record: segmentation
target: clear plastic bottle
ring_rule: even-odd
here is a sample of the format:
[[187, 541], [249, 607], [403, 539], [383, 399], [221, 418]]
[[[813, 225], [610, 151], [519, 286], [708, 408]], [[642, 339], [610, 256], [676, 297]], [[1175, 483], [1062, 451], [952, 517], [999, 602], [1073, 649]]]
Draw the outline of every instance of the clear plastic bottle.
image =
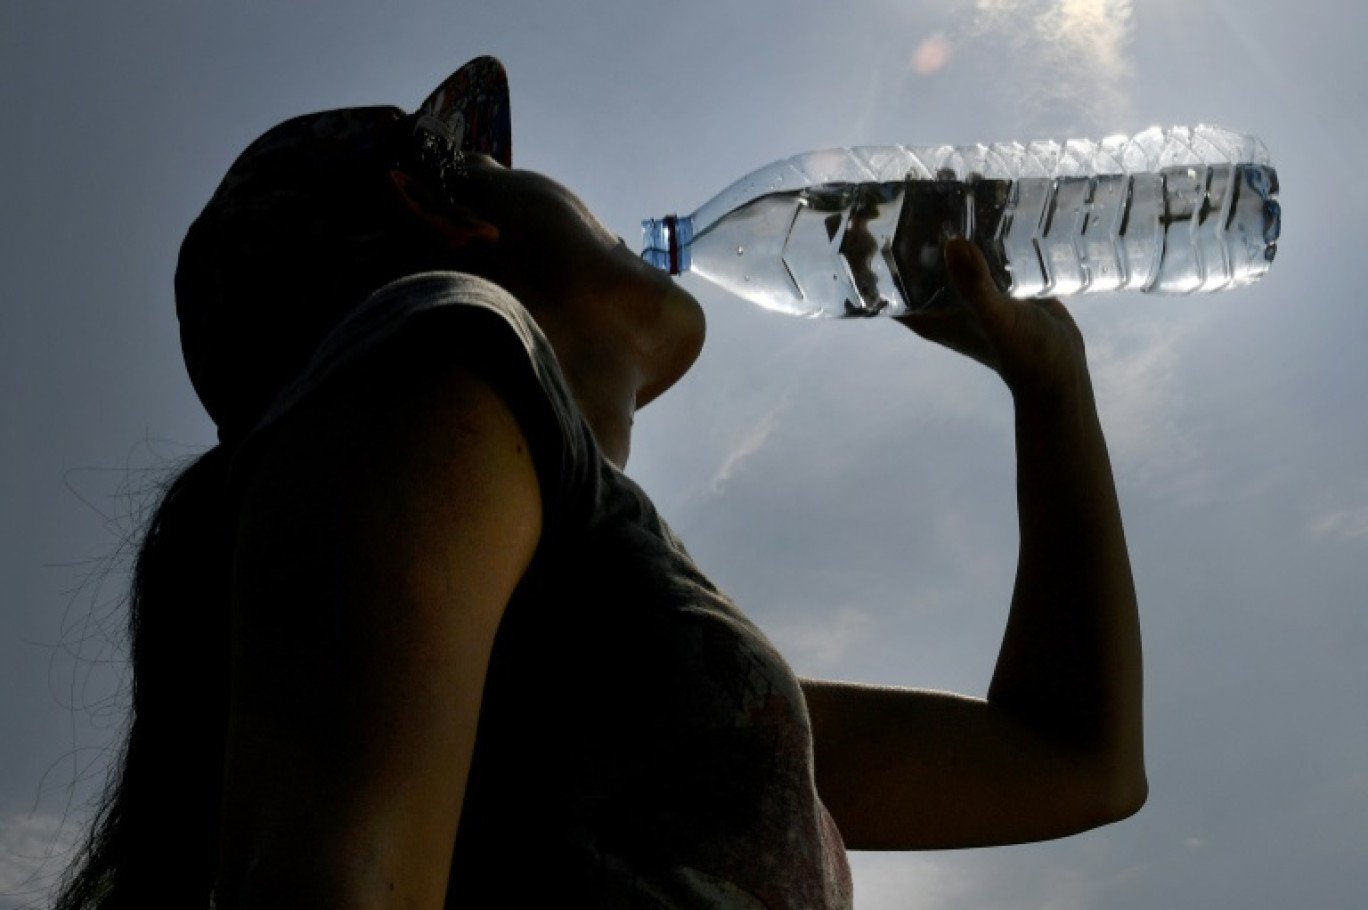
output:
[[950, 298], [940, 249], [949, 236], [968, 236], [984, 251], [1001, 289], [1017, 297], [1054, 296], [1117, 290], [1183, 294], [1244, 286], [1260, 279], [1273, 261], [1281, 225], [1277, 174], [1261, 141], [1212, 126], [1147, 130], [1132, 137], [951, 147], [868, 147], [811, 152], [774, 163], [739, 180], [692, 214], [643, 221], [643, 259], [673, 274], [691, 272], [768, 309], [808, 317], [895, 315], [943, 306]]

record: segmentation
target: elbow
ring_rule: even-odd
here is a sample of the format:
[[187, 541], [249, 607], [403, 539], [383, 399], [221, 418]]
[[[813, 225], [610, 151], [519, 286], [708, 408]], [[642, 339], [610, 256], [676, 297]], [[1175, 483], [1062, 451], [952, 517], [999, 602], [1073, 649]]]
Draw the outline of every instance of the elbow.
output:
[[1140, 811], [1146, 803], [1149, 795], [1149, 784], [1143, 766], [1133, 774], [1124, 791], [1120, 803], [1122, 809], [1124, 810], [1118, 819], [1130, 817]]
[[1148, 786], [1144, 776], [1105, 780], [1094, 779], [1073, 792], [1074, 799], [1061, 799], [1056, 805], [1060, 813], [1055, 819], [1055, 824], [1048, 833], [1036, 839], [1048, 839], [1077, 835], [1123, 821], [1139, 812], [1147, 800]]
[[1149, 790], [1147, 777], [1142, 763], [1131, 767], [1110, 769], [1093, 785], [1095, 822], [1088, 827], [1099, 827], [1124, 820], [1138, 813], [1147, 801]]
[[1110, 737], [1082, 758], [1092, 794], [1093, 811], [1098, 815], [1098, 826], [1119, 822], [1137, 814], [1146, 804], [1149, 793], [1143, 734], [1139, 728], [1132, 728]]
[[1142, 732], [1137, 728], [1126, 740], [1110, 764], [1111, 772], [1110, 801], [1114, 815], [1113, 822], [1134, 816], [1147, 802], [1149, 791]]
[[1059, 818], [1065, 835], [1080, 833], [1120, 822], [1138, 813], [1147, 801], [1149, 789], [1143, 762], [1095, 756], [1074, 763], [1059, 782], [1061, 789], [1058, 805], [1065, 813]]
[[1103, 825], [1121, 821], [1135, 815], [1146, 803], [1148, 796], [1148, 782], [1144, 772], [1129, 775], [1111, 786], [1105, 804]]

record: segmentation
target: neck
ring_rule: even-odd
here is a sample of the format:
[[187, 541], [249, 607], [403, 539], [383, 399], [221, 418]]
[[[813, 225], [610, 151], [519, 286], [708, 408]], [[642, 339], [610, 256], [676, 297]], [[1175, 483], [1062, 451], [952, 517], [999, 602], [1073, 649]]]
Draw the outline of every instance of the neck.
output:
[[589, 359], [592, 369], [575, 370], [576, 357], [561, 361], [571, 390], [581, 411], [585, 417], [604, 456], [620, 469], [625, 468], [631, 448], [631, 438], [639, 381], [634, 372], [621, 363], [614, 364], [607, 358]]

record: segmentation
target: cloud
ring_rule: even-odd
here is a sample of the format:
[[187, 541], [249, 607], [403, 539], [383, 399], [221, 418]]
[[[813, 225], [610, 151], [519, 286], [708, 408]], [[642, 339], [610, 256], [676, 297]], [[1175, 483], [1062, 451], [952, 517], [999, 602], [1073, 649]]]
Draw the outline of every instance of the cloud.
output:
[[847, 605], [821, 617], [788, 622], [766, 623], [765, 630], [774, 643], [790, 660], [800, 672], [828, 671], [841, 664], [856, 652], [858, 648], [873, 637], [875, 622], [869, 614], [858, 607]]
[[1054, 857], [1045, 857], [1037, 847], [1033, 858], [991, 850], [924, 855], [907, 853], [856, 853], [851, 857], [858, 906], [863, 910], [1016, 910], [1021, 907], [1037, 907], [1052, 910], [1086, 910], [1111, 905], [1106, 881], [1108, 874], [1100, 869], [1087, 870], [1074, 857], [1064, 858], [1067, 848]]
[[970, 889], [965, 881], [957, 880], [945, 861], [924, 855], [901, 853], [853, 853], [851, 859], [857, 902], [861, 910], [937, 910], [962, 904]]
[[976, 0], [967, 36], [1005, 38], [1012, 47], [1027, 51], [1014, 56], [1028, 64], [1025, 80], [1004, 80], [1004, 89], [1019, 93], [1021, 102], [1029, 107], [1052, 108], [1066, 106], [1078, 110], [1089, 124], [1110, 124], [1128, 121], [1130, 114], [1129, 84], [1134, 72], [1128, 54], [1134, 19], [1133, 0]]
[[710, 493], [718, 493], [733, 476], [742, 464], [761, 449], [778, 426], [780, 416], [787, 406], [787, 402], [782, 400], [756, 423], [752, 429], [733, 445], [714, 475], [709, 485]]
[[74, 839], [73, 831], [63, 824], [61, 817], [49, 813], [33, 812], [0, 816], [0, 908], [36, 905], [50, 883], [50, 873], [69, 855]]
[[1352, 542], [1357, 541], [1368, 542], [1368, 507], [1334, 509], [1320, 514], [1307, 523], [1307, 530], [1313, 537]]
[[1084, 329], [1088, 339], [1089, 363], [1116, 475], [1144, 483], [1171, 475], [1174, 468], [1192, 464], [1198, 453], [1182, 424], [1184, 396], [1180, 379], [1180, 347], [1197, 327], [1197, 320], [1178, 320], [1165, 313], [1097, 325], [1095, 330]]

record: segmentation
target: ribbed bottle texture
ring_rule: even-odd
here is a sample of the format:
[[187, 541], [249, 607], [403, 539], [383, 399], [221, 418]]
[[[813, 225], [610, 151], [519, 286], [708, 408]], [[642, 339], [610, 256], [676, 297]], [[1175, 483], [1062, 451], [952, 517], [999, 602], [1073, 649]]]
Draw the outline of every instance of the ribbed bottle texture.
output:
[[1000, 286], [1015, 297], [1054, 296], [1127, 289], [1180, 294], [1243, 286], [1263, 276], [1275, 256], [1281, 223], [1277, 176], [1262, 142], [1215, 127], [1152, 129], [1132, 137], [934, 148], [870, 147], [811, 152], [775, 163], [737, 181], [692, 215], [643, 221], [644, 258], [671, 273], [692, 272], [766, 308], [803, 316], [894, 315], [936, 307], [947, 299], [941, 248], [948, 236], [969, 236], [984, 250]]

